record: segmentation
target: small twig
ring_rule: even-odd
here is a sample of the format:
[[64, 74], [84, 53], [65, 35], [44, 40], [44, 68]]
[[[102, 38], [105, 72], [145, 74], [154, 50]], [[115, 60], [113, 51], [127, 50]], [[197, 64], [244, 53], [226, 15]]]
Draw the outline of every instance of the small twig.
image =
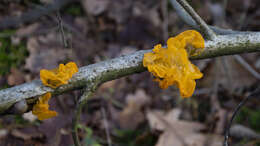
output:
[[58, 10], [57, 13], [58, 24], [61, 34], [62, 41], [65, 48], [68, 48], [67, 40], [65, 36], [63, 24], [60, 14], [60, 13]]
[[80, 141], [78, 135], [78, 122], [80, 121], [80, 117], [83, 105], [85, 104], [82, 103], [77, 103], [75, 112], [75, 116], [72, 121], [73, 128], [72, 133], [72, 135], [75, 146], [81, 146]]
[[229, 0], [223, 0], [222, 5], [224, 12], [223, 10], [224, 15], [224, 19], [222, 20], [225, 20], [227, 16], [226, 12], [228, 1]]
[[249, 64], [239, 55], [233, 55], [233, 56], [245, 69], [249, 71], [249, 73], [251, 73], [256, 79], [260, 80], [260, 74], [251, 67], [250, 64]]
[[73, 2], [75, 2], [78, 0], [54, 0], [53, 3], [49, 4], [44, 7], [44, 9], [38, 9], [38, 8], [30, 10], [29, 11], [24, 13], [19, 16], [15, 16], [13, 17], [7, 16], [1, 20], [0, 25], [0, 30], [1, 30], [9, 28], [19, 27], [22, 23], [23, 24], [27, 23], [32, 22], [38, 19], [42, 16], [46, 15], [60, 9], [61, 8], [66, 5]]
[[232, 71], [230, 67], [232, 66], [230, 66], [230, 62], [228, 62], [228, 59], [230, 58], [226, 57], [221, 57], [224, 59], [219, 60], [222, 62], [223, 66], [222, 66], [224, 70], [224, 73], [227, 78], [228, 84], [227, 82], [228, 87], [231, 87], [233, 76], [232, 75]]
[[167, 41], [168, 37], [168, 22], [169, 24], [168, 19], [168, 0], [162, 0], [161, 3], [161, 10], [163, 17], [163, 25], [162, 23], [163, 37], [164, 41]]
[[[211, 106], [213, 107], [212, 110], [213, 108], [212, 112], [214, 113], [219, 110], [221, 109], [221, 108], [218, 98], [219, 82], [218, 77], [219, 79], [219, 75], [220, 74], [216, 73], [214, 76], [215, 81], [213, 85], [212, 90], [210, 94], [211, 94], [210, 99]], [[219, 63], [220, 65], [220, 61], [217, 57], [216, 62], [216, 64], [214, 70], [216, 70], [215, 72], [217, 72], [217, 69], [218, 70], [220, 66]]]
[[187, 0], [177, 0], [178, 3], [186, 10], [199, 26], [201, 31], [202, 31], [202, 33], [206, 35], [206, 38], [210, 40], [214, 40], [216, 37], [216, 35], [208, 26], [204, 21], [204, 20], [200, 18], [200, 17], [194, 10], [186, 1]]
[[89, 84], [85, 89], [84, 93], [80, 98], [78, 101], [79, 103], [83, 103], [88, 100], [88, 98], [92, 96], [96, 90], [99, 84], [100, 84], [99, 81], [92, 81], [94, 82], [90, 83]]
[[112, 144], [110, 136], [109, 128], [108, 125], [109, 127], [107, 120], [106, 113], [104, 107], [102, 107], [101, 110], [102, 114], [104, 118], [104, 123], [106, 134], [107, 139], [108, 143], [108, 146], [112, 146]]
[[214, 128], [215, 133], [219, 133], [217, 134], [223, 133], [224, 129], [225, 122], [226, 116], [222, 116], [227, 112], [225, 110], [221, 108], [221, 105], [218, 98], [218, 93], [219, 89], [220, 81], [218, 80], [220, 75], [218, 72], [220, 68], [223, 68], [222, 65], [221, 59], [219, 58], [217, 58], [215, 59], [216, 63], [214, 67], [215, 72], [214, 79], [215, 81], [213, 85], [212, 93], [208, 94], [212, 96], [210, 96], [210, 103], [212, 107], [211, 110], [212, 119], [218, 118], [218, 122], [216, 123], [216, 127]]
[[80, 98], [77, 103], [74, 117], [72, 121], [73, 128], [72, 135], [74, 143], [77, 146], [81, 146], [80, 141], [78, 135], [78, 124], [80, 120], [80, 116], [81, 114], [82, 108], [90, 97], [92, 96], [97, 87], [97, 84], [89, 84], [85, 89], [83, 94]]
[[227, 146], [228, 146], [228, 142], [230, 131], [231, 126], [234, 119], [243, 105], [245, 105], [246, 102], [251, 98], [259, 94], [260, 94], [260, 87], [258, 87], [258, 88], [245, 98], [243, 99], [235, 109], [229, 122], [227, 128], [225, 132], [224, 140], [224, 144], [222, 145]]
[[[63, 27], [70, 32], [76, 34], [76, 36], [78, 36], [80, 38], [85, 38], [85, 35], [81, 32], [77, 30], [77, 29], [72, 26], [70, 25], [72, 24], [66, 23], [63, 19], [62, 23]], [[59, 23], [59, 20], [56, 19], [58, 18], [50, 14], [47, 14], [46, 16], [53, 20], [57, 23]], [[46, 8], [40, 5], [34, 5], [34, 7], [40, 10], [44, 11], [45, 9]]]
[[[63, 27], [68, 31], [74, 34], [80, 38], [85, 38], [86, 37], [83, 32], [80, 31], [70, 24], [63, 20], [62, 23], [63, 21]], [[51, 15], [47, 15], [47, 17], [51, 18], [51, 19], [57, 23], [58, 23], [58, 20], [56, 19], [57, 18]]]
[[[171, 4], [180, 18], [187, 24], [196, 29], [199, 30], [199, 27], [193, 19], [185, 10], [176, 0], [170, 0]], [[209, 26], [214, 32], [220, 35], [233, 34], [242, 34], [251, 33], [248, 31], [236, 31], [229, 29], [224, 29], [213, 26]]]

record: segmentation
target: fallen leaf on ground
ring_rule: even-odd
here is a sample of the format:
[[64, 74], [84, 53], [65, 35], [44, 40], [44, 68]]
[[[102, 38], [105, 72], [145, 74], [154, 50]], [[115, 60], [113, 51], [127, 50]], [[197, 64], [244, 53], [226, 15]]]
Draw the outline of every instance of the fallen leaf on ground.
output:
[[12, 67], [11, 72], [8, 76], [7, 82], [9, 83], [7, 84], [12, 86], [13, 85], [17, 85], [21, 84], [25, 82], [25, 78], [24, 78], [25, 76], [22, 72], [14, 68], [13, 69]]
[[26, 36], [31, 34], [35, 32], [36, 30], [37, 32], [37, 30], [40, 25], [39, 23], [34, 23], [25, 27], [22, 27], [17, 30], [15, 34], [18, 36]]
[[33, 128], [24, 128], [20, 129], [14, 129], [11, 131], [11, 135], [15, 137], [20, 138], [24, 140], [29, 140], [33, 138], [43, 138], [43, 134], [38, 131], [37, 129]]
[[29, 70], [33, 73], [39, 73], [39, 71], [43, 68], [49, 69], [54, 68], [60, 63], [67, 59], [72, 58], [69, 60], [77, 60], [72, 56], [75, 56], [73, 51], [71, 49], [63, 48], [62, 49], [62, 44], [59, 40], [60, 37], [55, 33], [51, 33], [44, 37], [43, 36], [37, 37], [31, 37], [27, 42], [27, 46], [30, 56], [26, 59], [25, 68]]
[[112, 0], [114, 1], [110, 3], [108, 10], [108, 17], [115, 20], [118, 23], [122, 23], [126, 22], [129, 17], [131, 16], [131, 12], [132, 4], [128, 2], [130, 1], [128, 0]]
[[98, 91], [102, 93], [103, 91], [103, 93], [107, 90], [111, 88], [115, 88], [115, 87], [117, 80], [111, 80], [113, 81], [109, 81], [104, 83], [99, 87]]
[[160, 17], [160, 12], [158, 11], [158, 7], [155, 7], [151, 8], [146, 6], [148, 5], [144, 5], [144, 4], [140, 2], [136, 2], [135, 4], [134, 2], [133, 9], [133, 15], [136, 17], [143, 17], [149, 19], [149, 20], [153, 26], [160, 28], [162, 24], [162, 21]]
[[108, 0], [82, 0], [82, 4], [85, 10], [86, 11], [90, 14], [94, 15], [94, 16], [98, 15], [102, 13], [107, 9], [109, 2]]
[[145, 120], [144, 114], [141, 110], [142, 107], [150, 102], [150, 97], [146, 94], [144, 90], [140, 89], [139, 89], [134, 93], [136, 94], [130, 94], [126, 96], [127, 105], [125, 109], [119, 114], [119, 123], [121, 128], [126, 129], [132, 129], [132, 130], [136, 129], [139, 124]]
[[0, 129], [0, 139], [5, 137], [6, 135], [7, 137], [8, 131], [6, 129]]
[[260, 139], [260, 134], [255, 132], [255, 131], [249, 128], [242, 125], [237, 124], [233, 125], [230, 129], [230, 135], [233, 137], [240, 138], [244, 139], [242, 138], [255, 139]]
[[198, 131], [205, 129], [205, 127], [203, 124], [196, 122], [192, 122], [181, 120], [178, 119], [179, 115], [181, 111], [178, 109], [174, 109], [165, 114], [164, 112], [160, 111], [148, 111], [147, 116], [148, 121], [151, 128], [157, 130], [163, 131], [158, 141], [157, 142], [156, 146], [172, 146], [170, 145], [179, 146], [201, 146], [206, 144], [210, 146], [220, 146], [222, 145], [222, 141], [215, 142], [215, 137], [211, 138], [210, 143], [209, 145], [208, 140], [209, 136]]

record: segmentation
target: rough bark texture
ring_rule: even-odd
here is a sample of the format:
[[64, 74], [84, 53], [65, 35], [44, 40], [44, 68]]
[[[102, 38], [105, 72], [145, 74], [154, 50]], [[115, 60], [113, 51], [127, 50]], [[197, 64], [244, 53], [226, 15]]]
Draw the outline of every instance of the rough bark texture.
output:
[[[27, 83], [10, 88], [6, 89], [0, 91], [0, 113], [3, 113], [15, 103], [22, 100], [39, 96], [47, 92], [50, 92], [54, 94], [60, 94], [67, 91], [72, 90], [78, 89], [88, 85], [94, 82], [102, 83], [107, 81], [112, 80], [125, 76], [145, 71], [145, 69], [142, 65], [143, 54], [152, 50], [142, 50], [126, 56], [123, 56], [113, 59], [90, 65], [80, 68], [78, 73], [77, 73], [72, 77], [67, 85], [64, 85], [54, 90], [50, 88], [43, 85], [40, 80], [35, 80], [29, 83]], [[236, 34], [229, 35], [219, 36], [213, 41], [206, 41], [206, 47], [204, 52], [198, 56], [193, 57], [190, 59], [199, 59], [210, 58], [219, 56], [236, 54], [250, 52], [260, 52], [260, 33], [250, 33], [248, 34]]]
[[128, 75], [136, 73], [145, 71], [145, 69], [142, 65], [142, 58], [144, 53], [152, 50], [148, 50], [146, 51], [139, 51], [128, 56], [124, 56], [109, 60], [94, 64], [83, 67], [80, 68], [78, 73], [77, 73], [72, 77], [67, 85], [64, 85], [54, 90], [54, 89], [47, 87], [42, 84], [40, 80], [35, 80], [29, 83], [27, 83], [10, 88], [2, 90], [0, 90], [0, 113], [2, 113], [15, 103], [24, 99], [27, 99], [32, 97], [36, 97], [40, 95], [47, 93], [45, 92], [50, 92], [54, 94], [59, 94], [67, 91], [84, 87], [93, 82], [97, 82], [97, 81], [101, 83], [107, 81], [119, 78]]
[[193, 59], [200, 59], [209, 58], [226, 55], [231, 55], [243, 53], [255, 52], [259, 52], [260, 50], [260, 33], [258, 32], [254, 32], [256, 33], [240, 34], [235, 34], [223, 35], [219, 35], [215, 40], [206, 42], [206, 51], [205, 51], [199, 55], [192, 58]]

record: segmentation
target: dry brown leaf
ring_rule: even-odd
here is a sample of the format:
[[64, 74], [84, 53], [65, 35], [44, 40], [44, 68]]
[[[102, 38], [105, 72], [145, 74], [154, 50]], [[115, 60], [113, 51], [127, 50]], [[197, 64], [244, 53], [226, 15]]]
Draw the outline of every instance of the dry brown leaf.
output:
[[221, 109], [218, 110], [216, 114], [216, 115], [218, 119], [217, 123], [216, 124], [215, 133], [220, 134], [224, 133], [225, 127], [226, 129], [225, 125], [226, 127], [227, 112], [226, 110], [221, 108]]
[[76, 29], [77, 27], [79, 31], [80, 29], [80, 34], [81, 32], [84, 36], [85, 33], [86, 35], [89, 30], [88, 20], [84, 17], [76, 17], [74, 21]]
[[249, 128], [242, 125], [237, 124], [233, 125], [230, 129], [230, 135], [233, 137], [240, 138], [244, 139], [242, 138], [255, 139], [260, 139], [260, 134], [255, 132], [255, 131]]
[[6, 137], [8, 135], [8, 131], [5, 129], [0, 129], [0, 139]]
[[[165, 114], [161, 111], [148, 111], [147, 116], [147, 118], [149, 122], [151, 128], [154, 129], [163, 131], [163, 133], [160, 137], [156, 145], [157, 146], [166, 146], [170, 145], [179, 146], [199, 146], [203, 145], [208, 142], [207, 141], [207, 135], [198, 132], [206, 127], [202, 124], [197, 122], [190, 122], [178, 119], [180, 113], [180, 109], [174, 109]], [[214, 142], [211, 142], [210, 146], [221, 146], [223, 142], [219, 141], [221, 142], [213, 145], [211, 144]]]
[[142, 107], [150, 102], [150, 97], [146, 94], [144, 90], [140, 89], [139, 89], [134, 93], [136, 94], [131, 94], [127, 95], [126, 99], [127, 101], [127, 105], [121, 113], [120, 111], [119, 118], [119, 123], [121, 128], [128, 129], [132, 129], [132, 130], [136, 129], [139, 124], [145, 120], [144, 115], [144, 114], [141, 110]]
[[19, 138], [23, 139], [24, 140], [28, 140], [32, 138], [31, 135], [29, 135], [19, 131], [20, 130], [15, 129], [13, 130], [12, 130], [11, 134], [16, 137]]
[[135, 103], [137, 107], [140, 108], [144, 105], [150, 102], [150, 98], [145, 92], [143, 89], [139, 89], [134, 93], [136, 94], [131, 94], [127, 95], [126, 100], [128, 104], [129, 105], [134, 103], [134, 105]]
[[39, 28], [40, 24], [39, 23], [35, 23], [21, 28], [20, 28], [16, 31], [16, 35], [19, 37], [20, 36], [24, 36], [29, 35], [35, 32]]
[[126, 22], [129, 17], [131, 14], [132, 2], [129, 2], [129, 0], [112, 0], [114, 1], [110, 3], [108, 10], [109, 10], [108, 13], [108, 17], [112, 18], [113, 19], [118, 23], [122, 23]]
[[14, 129], [11, 131], [11, 135], [15, 137], [20, 138], [24, 140], [29, 140], [33, 138], [41, 138], [43, 137], [42, 133], [41, 133], [35, 129], [33, 128], [23, 128], [21, 129]]
[[40, 69], [44, 69], [42, 68], [49, 69], [56, 68], [58, 64], [66, 59], [70, 58], [74, 58], [75, 55], [71, 49], [63, 48], [62, 49], [62, 44], [59, 39], [61, 39], [59, 35], [55, 33], [50, 33], [46, 36], [34, 37], [29, 38], [27, 42], [27, 47], [30, 54], [28, 58], [26, 60], [25, 68], [29, 70], [34, 73], [39, 73]]
[[133, 15], [136, 17], [141, 17], [146, 18], [156, 27], [160, 27], [162, 24], [162, 19], [161, 21], [159, 10], [158, 12], [158, 7], [155, 7], [151, 8], [146, 5], [145, 5], [142, 3], [137, 1], [133, 6]]
[[105, 12], [107, 8], [109, 3], [109, 0], [82, 0], [82, 3], [85, 10], [87, 12], [90, 14], [94, 15], [95, 16], [100, 14], [104, 12], [104, 10]]
[[137, 48], [132, 46], [125, 46], [125, 48], [124, 46], [119, 54], [119, 56], [124, 55], [128, 55], [133, 53], [137, 51]]
[[11, 71], [10, 75], [8, 75], [8, 79], [7, 80], [8, 84], [12, 86], [13, 85], [18, 85], [24, 83], [25, 79], [24, 77], [26, 76], [20, 71], [14, 68], [12, 68]]
[[99, 87], [98, 92], [104, 92], [108, 89], [111, 88], [115, 88], [115, 87], [117, 80], [111, 80], [113, 81], [109, 81], [104, 83]]
[[216, 60], [220, 62], [215, 62], [210, 65], [209, 66], [205, 71], [204, 74], [207, 74], [200, 81], [200, 85], [206, 87], [212, 87], [216, 81], [219, 81], [217, 82], [223, 86], [221, 87], [231, 90], [235, 89], [252, 85], [256, 81], [254, 77], [232, 57], [230, 56], [224, 56], [226, 57], [217, 58], [220, 60]]
[[139, 124], [145, 120], [144, 115], [140, 110], [136, 104], [135, 103], [131, 103], [129, 104], [128, 104], [126, 108], [119, 114], [119, 121], [120, 127], [124, 129], [128, 129], [135, 130]]

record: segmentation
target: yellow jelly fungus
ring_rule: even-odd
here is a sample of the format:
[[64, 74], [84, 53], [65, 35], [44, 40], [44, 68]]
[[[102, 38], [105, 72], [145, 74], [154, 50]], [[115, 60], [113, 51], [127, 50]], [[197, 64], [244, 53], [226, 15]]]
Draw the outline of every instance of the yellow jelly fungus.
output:
[[203, 51], [204, 45], [204, 40], [202, 36], [197, 32], [193, 30], [189, 30], [187, 31], [183, 32], [175, 37], [169, 38], [167, 42], [167, 48], [163, 48], [161, 44], [156, 45], [153, 50], [153, 52], [145, 53], [143, 60], [143, 66], [148, 68], [148, 71], [152, 73], [155, 77], [155, 81], [159, 82], [159, 86], [164, 89], [168, 88], [168, 86], [172, 85], [176, 85], [179, 89], [180, 93], [182, 97], [191, 97], [195, 89], [196, 84], [195, 79], [200, 79], [203, 75], [198, 68], [189, 61], [188, 54], [186, 49], [192, 48], [196, 50], [190, 50], [192, 56], [196, 55]]
[[51, 93], [47, 92], [49, 93], [47, 93], [40, 97], [36, 104], [33, 107], [32, 113], [37, 116], [39, 120], [43, 120], [57, 116], [57, 112], [49, 110], [49, 106], [48, 101], [51, 97]]
[[78, 72], [78, 68], [76, 64], [74, 62], [70, 62], [65, 65], [60, 63], [59, 68], [54, 69], [50, 70], [42, 69], [40, 72], [40, 78], [42, 82], [45, 86], [48, 86], [52, 88], [56, 88], [64, 84], [67, 84], [69, 79], [77, 72]]
[[194, 30], [188, 30], [181, 33], [175, 37], [172, 37], [168, 39], [167, 44], [169, 48], [169, 46], [168, 44], [177, 48], [182, 48], [186, 49], [190, 57], [191, 56], [195, 56], [199, 54], [203, 51], [204, 51], [205, 45], [204, 39], [203, 39], [202, 35], [198, 32]]

